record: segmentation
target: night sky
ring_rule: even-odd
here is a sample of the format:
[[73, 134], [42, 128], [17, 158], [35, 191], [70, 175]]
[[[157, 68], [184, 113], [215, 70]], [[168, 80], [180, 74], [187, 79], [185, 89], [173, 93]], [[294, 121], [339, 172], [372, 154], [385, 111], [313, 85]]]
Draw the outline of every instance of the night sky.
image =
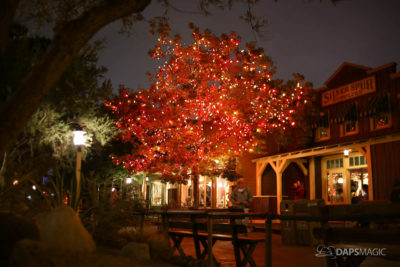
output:
[[[242, 43], [256, 41], [258, 47], [264, 48], [265, 52], [275, 63], [278, 71], [274, 78], [290, 79], [292, 73], [297, 72], [303, 74], [308, 81], [312, 82], [315, 88], [319, 88], [344, 61], [375, 68], [390, 62], [400, 63], [400, 0], [345, 0], [335, 6], [329, 0], [313, 0], [280, 0], [276, 2], [272, 0], [263, 0], [254, 11], [257, 16], [267, 19], [269, 24], [265, 26], [261, 32], [262, 36], [257, 36], [251, 29], [251, 27], [238, 17], [245, 12], [246, 7], [237, 3], [231, 11], [213, 11], [213, 15], [206, 17], [197, 14], [176, 12], [171, 10], [169, 14], [172, 32], [181, 34], [186, 41], [190, 41], [190, 32], [187, 25], [192, 22], [199, 27], [201, 31], [208, 28], [216, 34], [235, 32], [242, 37]], [[143, 21], [135, 25], [132, 36], [119, 35], [120, 24], [116, 23], [109, 25], [96, 35], [94, 39], [106, 38], [105, 48], [100, 54], [100, 64], [106, 66], [109, 70], [106, 77], [111, 80], [116, 89], [120, 84], [133, 89], [148, 87], [146, 72], [155, 72], [157, 66], [162, 63], [148, 57], [147, 52], [156, 44], [155, 37], [150, 35], [148, 24]], [[196, 11], [196, 0], [171, 0], [173, 4], [183, 10]], [[146, 18], [153, 16], [161, 15], [162, 9], [156, 0], [143, 13]]]

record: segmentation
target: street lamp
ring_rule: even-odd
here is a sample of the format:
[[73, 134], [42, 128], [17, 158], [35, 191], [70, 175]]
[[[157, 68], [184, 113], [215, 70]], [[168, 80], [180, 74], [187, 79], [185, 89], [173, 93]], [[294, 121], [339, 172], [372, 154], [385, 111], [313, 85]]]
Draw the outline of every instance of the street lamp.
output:
[[81, 170], [82, 152], [81, 148], [84, 143], [85, 143], [85, 139], [84, 134], [85, 136], [86, 132], [81, 130], [76, 130], [78, 131], [74, 131], [74, 135], [73, 142], [76, 147], [77, 147], [76, 166], [76, 185], [75, 206], [76, 210], [78, 210], [78, 206], [80, 193], [80, 182]]

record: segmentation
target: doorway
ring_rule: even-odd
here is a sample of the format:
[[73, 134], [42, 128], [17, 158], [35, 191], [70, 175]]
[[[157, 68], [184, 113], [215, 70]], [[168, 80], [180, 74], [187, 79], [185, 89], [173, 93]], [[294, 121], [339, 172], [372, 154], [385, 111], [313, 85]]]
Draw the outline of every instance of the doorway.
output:
[[347, 201], [346, 200], [344, 192], [345, 192], [346, 178], [343, 171], [333, 171], [329, 173], [328, 172], [327, 181], [327, 202], [330, 204], [343, 204]]

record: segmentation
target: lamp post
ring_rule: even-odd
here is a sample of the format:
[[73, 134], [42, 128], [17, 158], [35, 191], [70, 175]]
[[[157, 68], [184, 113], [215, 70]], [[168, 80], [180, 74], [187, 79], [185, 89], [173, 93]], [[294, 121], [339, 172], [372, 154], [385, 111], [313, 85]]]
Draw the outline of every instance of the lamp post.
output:
[[74, 131], [74, 135], [73, 142], [76, 147], [77, 147], [76, 164], [76, 171], [75, 169], [76, 175], [76, 191], [74, 207], [77, 211], [79, 206], [78, 204], [79, 202], [80, 193], [81, 167], [82, 156], [82, 152], [81, 148], [85, 141], [84, 134], [85, 136], [86, 132], [81, 130], [77, 130], [79, 131]]

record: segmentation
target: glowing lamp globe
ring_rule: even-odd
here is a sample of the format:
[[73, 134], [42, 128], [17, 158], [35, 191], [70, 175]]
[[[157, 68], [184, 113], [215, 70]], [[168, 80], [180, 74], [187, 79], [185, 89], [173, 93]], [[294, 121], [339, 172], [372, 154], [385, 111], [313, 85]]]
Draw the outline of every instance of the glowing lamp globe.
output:
[[79, 146], [84, 145], [85, 141], [84, 135], [87, 133], [84, 131], [74, 131], [74, 136], [73, 141], [76, 146]]

